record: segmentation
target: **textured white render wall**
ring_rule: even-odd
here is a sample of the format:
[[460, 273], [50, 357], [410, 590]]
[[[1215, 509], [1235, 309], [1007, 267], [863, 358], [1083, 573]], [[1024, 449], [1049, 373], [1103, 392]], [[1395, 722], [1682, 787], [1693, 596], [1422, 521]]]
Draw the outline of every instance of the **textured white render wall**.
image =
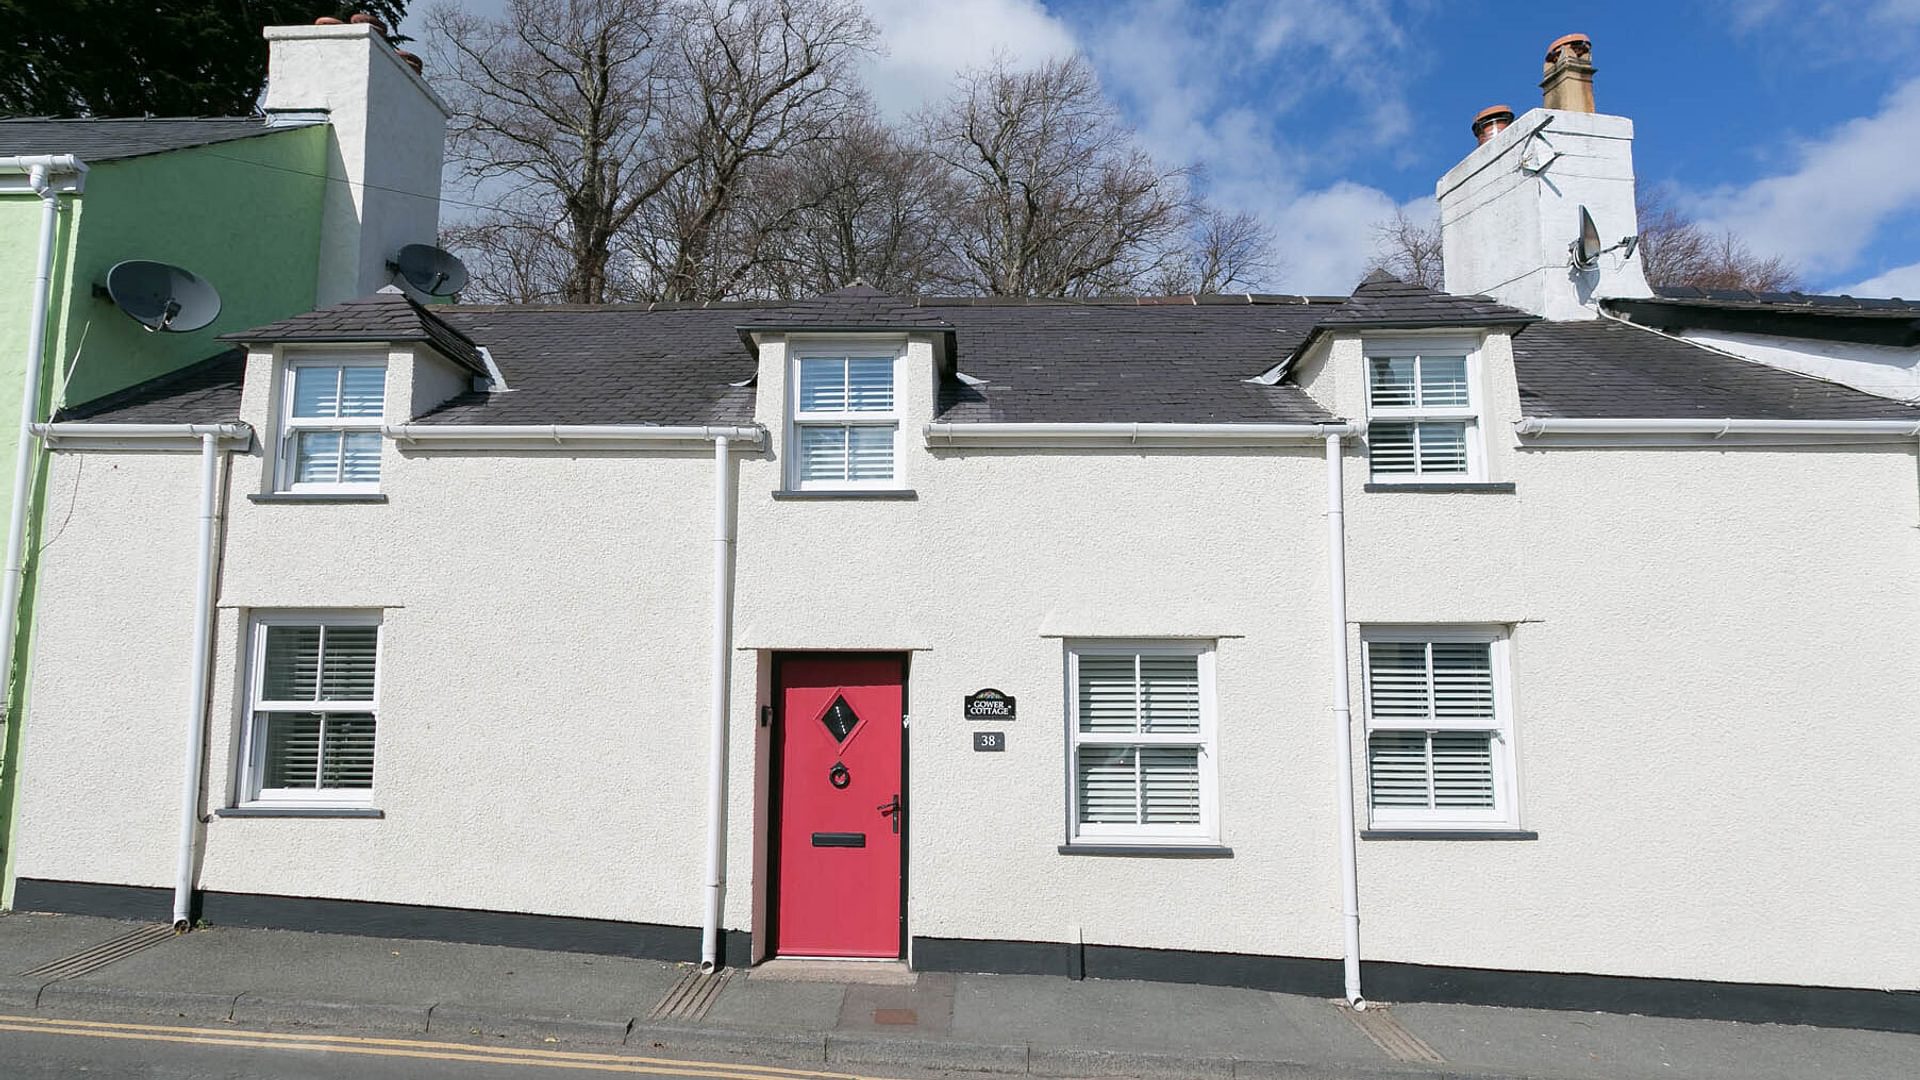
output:
[[[188, 453], [52, 454], [47, 485], [49, 504], [63, 508], [50, 516], [39, 560], [32, 694], [23, 740], [19, 793], [16, 873], [21, 877], [166, 886], [173, 882], [187, 722], [197, 535], [199, 455]], [[154, 922], [170, 917], [163, 899], [152, 913]], [[224, 651], [214, 657], [218, 666], [232, 660]]]
[[1680, 337], [1754, 360], [1836, 382], [1882, 396], [1909, 401], [1920, 401], [1920, 348], [1794, 338], [1773, 335], [1693, 329], [1682, 332]]
[[[1347, 456], [1356, 703], [1359, 624], [1432, 620], [1513, 623], [1521, 815], [1533, 843], [1363, 842], [1363, 935], [1369, 959], [1656, 976], [1912, 987], [1920, 956], [1902, 909], [1920, 889], [1907, 844], [1920, 763], [1888, 749], [1920, 693], [1910, 642], [1920, 638], [1920, 478], [1911, 446], [1824, 450], [1518, 450], [1506, 338], [1485, 345], [1492, 469], [1517, 495], [1367, 494], [1361, 451]], [[908, 350], [911, 502], [776, 501], [777, 459], [742, 458], [726, 925], [754, 925], [756, 714], [771, 649], [912, 649], [911, 931], [920, 936], [1058, 940], [1332, 958], [1339, 945], [1320, 451], [928, 451], [917, 434], [931, 403], [930, 351]], [[248, 607], [379, 606], [386, 611], [375, 821], [215, 820], [208, 828], [203, 887], [698, 925], [704, 825], [711, 455], [413, 453], [388, 444], [385, 506], [267, 506], [244, 500], [265, 470], [244, 457], [234, 467], [216, 670], [210, 795], [217, 806], [234, 796], [241, 612]], [[29, 756], [64, 768], [31, 770], [22, 793], [21, 875], [162, 885], [170, 880], [192, 556], [192, 455], [56, 454], [52, 502], [82, 482], [72, 520], [47, 551]], [[1212, 860], [1066, 856], [1063, 636], [1217, 636], [1222, 840], [1235, 856]], [[986, 685], [1019, 697], [1006, 753], [973, 753], [960, 698]], [[1336, 342], [1312, 389], [1357, 416], [1358, 342]], [[782, 400], [781, 350], [763, 349], [762, 402]]]
[[268, 113], [325, 111], [333, 135], [325, 200], [315, 306], [369, 294], [394, 280], [386, 264], [405, 243], [436, 243], [447, 109], [425, 82], [364, 24], [270, 27], [264, 32], [270, 46], [269, 79], [263, 107]]
[[[1632, 155], [1633, 123], [1623, 117], [1534, 108], [1486, 143], [1478, 146], [1437, 182], [1447, 293], [1487, 294], [1505, 303], [1554, 319], [1596, 318], [1593, 297], [1650, 295], [1640, 258], [1610, 251], [1592, 270], [1580, 271], [1572, 267], [1568, 245], [1579, 236], [1578, 209], [1584, 204], [1596, 225], [1603, 248], [1637, 232]], [[1532, 171], [1520, 167], [1522, 162], [1545, 165]]]

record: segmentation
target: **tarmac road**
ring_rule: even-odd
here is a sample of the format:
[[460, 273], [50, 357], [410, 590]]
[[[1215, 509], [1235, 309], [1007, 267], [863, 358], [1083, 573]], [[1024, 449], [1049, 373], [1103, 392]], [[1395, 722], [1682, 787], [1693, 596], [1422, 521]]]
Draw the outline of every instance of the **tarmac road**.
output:
[[652, 1058], [625, 1054], [554, 1050], [499, 1043], [473, 1043], [195, 1026], [10, 1017], [0, 1019], [0, 1078], [7, 1080], [66, 1080], [73, 1077], [157, 1080], [529, 1080], [534, 1078], [648, 1076], [705, 1080], [872, 1080], [851, 1074], [753, 1065]]

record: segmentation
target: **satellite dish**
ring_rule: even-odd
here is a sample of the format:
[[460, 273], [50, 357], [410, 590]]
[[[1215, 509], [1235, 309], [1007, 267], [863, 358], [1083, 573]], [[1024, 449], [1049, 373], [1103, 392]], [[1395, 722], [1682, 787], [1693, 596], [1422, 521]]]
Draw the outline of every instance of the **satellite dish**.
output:
[[403, 246], [388, 267], [418, 292], [433, 296], [447, 296], [459, 293], [468, 282], [468, 273], [462, 262], [454, 255], [438, 247], [417, 243]]
[[218, 291], [207, 281], [178, 266], [143, 260], [127, 260], [112, 266], [106, 276], [106, 293], [117, 307], [150, 331], [189, 332], [206, 327], [217, 317], [222, 307]]
[[1597, 264], [1603, 249], [1596, 226], [1587, 208], [1583, 204], [1579, 209], [1579, 237], [1569, 245], [1574, 266], [1581, 270], [1593, 269]]

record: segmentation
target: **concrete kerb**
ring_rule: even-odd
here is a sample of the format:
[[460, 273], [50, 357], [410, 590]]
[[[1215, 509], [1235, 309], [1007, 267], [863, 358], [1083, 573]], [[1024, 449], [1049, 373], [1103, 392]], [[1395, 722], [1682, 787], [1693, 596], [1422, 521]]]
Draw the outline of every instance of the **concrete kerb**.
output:
[[141, 990], [63, 980], [49, 983], [41, 988], [36, 1011], [48, 1012], [158, 1015], [191, 1020], [231, 1020], [239, 994]]
[[425, 1034], [429, 1032], [429, 1018], [433, 1010], [432, 1004], [359, 1004], [276, 998], [247, 992], [240, 995], [234, 1003], [231, 1020], [240, 1024], [268, 1024], [353, 1029], [398, 1033]]
[[426, 1028], [429, 1034], [440, 1036], [459, 1034], [560, 1041], [613, 1046], [625, 1045], [635, 1018], [599, 1018], [537, 1013], [509, 1013], [479, 1009], [457, 1003], [440, 1003], [429, 1009]]

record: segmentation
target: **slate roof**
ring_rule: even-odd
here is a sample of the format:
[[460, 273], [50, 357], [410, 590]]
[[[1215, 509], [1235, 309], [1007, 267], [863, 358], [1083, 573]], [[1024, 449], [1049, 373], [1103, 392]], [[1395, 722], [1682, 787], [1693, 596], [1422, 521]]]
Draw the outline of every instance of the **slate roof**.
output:
[[917, 297], [896, 297], [862, 284], [850, 286], [809, 299], [790, 301], [755, 312], [741, 323], [742, 331], [763, 330], [887, 328], [950, 329], [951, 325], [927, 301]]
[[74, 119], [23, 118], [0, 119], [0, 155], [74, 154], [89, 164], [135, 157], [255, 137], [303, 127], [320, 121], [269, 123], [263, 118], [228, 117], [220, 118], [144, 118]]
[[218, 423], [238, 420], [246, 357], [243, 349], [230, 349], [195, 364], [75, 407], [62, 409], [53, 417], [57, 421], [97, 420], [120, 423]]
[[220, 340], [249, 344], [308, 342], [424, 342], [478, 374], [490, 374], [475, 342], [393, 286], [367, 297], [350, 300], [259, 327], [220, 335]]
[[[512, 389], [506, 393], [468, 392], [415, 419], [436, 424], [745, 424], [754, 418], [756, 356], [740, 341], [741, 327], [848, 325], [784, 322], [813, 312], [823, 319], [845, 319], [849, 310], [880, 325], [954, 334], [961, 346], [957, 370], [942, 374], [936, 417], [945, 422], [1044, 422], [1313, 423], [1336, 419], [1291, 381], [1269, 386], [1253, 381], [1321, 332], [1381, 325], [1372, 318], [1402, 319], [1411, 307], [1436, 313], [1416, 325], [1479, 325], [1520, 315], [1483, 300], [1375, 287], [1379, 305], [1359, 321], [1332, 322], [1350, 299], [1291, 296], [1184, 297], [1161, 300], [1028, 300], [997, 298], [929, 298], [892, 300], [867, 293], [812, 303], [743, 302], [701, 305], [420, 306], [396, 292], [354, 301], [227, 337], [243, 341], [428, 341], [452, 353], [486, 346]], [[1724, 354], [1613, 320], [1529, 323], [1513, 340], [1524, 413], [1535, 416], [1838, 419], [1920, 418], [1914, 407]], [[239, 363], [228, 360], [168, 376], [73, 411], [72, 415], [114, 420], [230, 420], [239, 405]]]
[[1920, 422], [1920, 408], [1683, 342], [1643, 328], [1605, 319], [1539, 323], [1512, 340], [1523, 413], [1529, 416], [1607, 418], [1908, 419]]
[[1323, 317], [1319, 326], [1330, 329], [1464, 327], [1523, 324], [1539, 321], [1539, 317], [1481, 296], [1458, 296], [1439, 292], [1417, 283], [1403, 282], [1384, 270], [1375, 270], [1355, 290], [1347, 302]]

